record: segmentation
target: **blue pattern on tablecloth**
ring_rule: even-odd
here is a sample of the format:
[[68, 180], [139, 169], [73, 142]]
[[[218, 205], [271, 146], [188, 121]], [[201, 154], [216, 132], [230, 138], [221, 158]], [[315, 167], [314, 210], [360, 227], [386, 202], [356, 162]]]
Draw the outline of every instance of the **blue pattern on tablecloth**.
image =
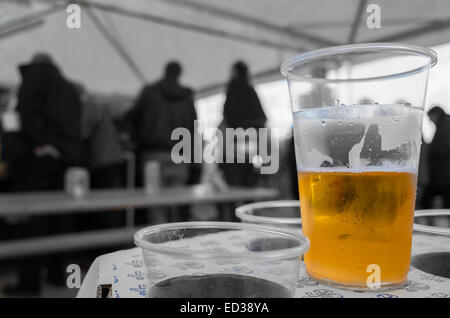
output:
[[[336, 289], [315, 281], [306, 274], [305, 265], [301, 263], [296, 286], [295, 297], [302, 298], [339, 298], [348, 297], [381, 298], [417, 297], [438, 298], [450, 298], [450, 279], [429, 274], [414, 268], [411, 269], [408, 275], [408, 283], [402, 289], [379, 293], [375, 291], [363, 292]], [[114, 273], [112, 281], [113, 298], [128, 297], [145, 297], [147, 277], [154, 279], [162, 279], [168, 276], [171, 267], [161, 265], [157, 259], [146, 260], [155, 266], [149, 270], [145, 269], [141, 248], [134, 248], [100, 256], [97, 260], [99, 273], [97, 279], [108, 277], [109, 272]], [[216, 261], [210, 262], [207, 266], [222, 266], [222, 272], [251, 274], [254, 270], [247, 266], [241, 266], [238, 261], [233, 263]], [[199, 261], [181, 261], [174, 264], [177, 270], [183, 270], [188, 271], [190, 275], [206, 275], [200, 270], [207, 265]], [[223, 242], [228, 242], [227, 247], [234, 246], [239, 247], [243, 245], [239, 236], [234, 235], [226, 240], [209, 240], [202, 243], [202, 247], [212, 248], [219, 250], [226, 247], [221, 246]], [[416, 236], [413, 240], [413, 255], [428, 248], [427, 243]], [[280, 274], [278, 270], [266, 269], [267, 274], [274, 275]], [[189, 297], [189, 292], [185, 292], [184, 296]], [[449, 248], [441, 246], [437, 248]], [[83, 282], [83, 288], [87, 283]], [[275, 263], [281, 264], [280, 260]]]

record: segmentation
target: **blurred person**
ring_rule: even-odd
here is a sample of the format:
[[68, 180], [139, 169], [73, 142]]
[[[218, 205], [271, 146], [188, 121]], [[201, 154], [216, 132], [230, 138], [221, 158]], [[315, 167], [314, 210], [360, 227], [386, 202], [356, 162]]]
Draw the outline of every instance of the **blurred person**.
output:
[[[1, 118], [0, 125], [0, 193], [9, 192], [12, 190], [12, 186], [10, 174], [9, 174], [7, 161], [3, 153], [4, 145], [9, 141], [7, 136], [8, 124], [4, 122], [8, 120], [7, 115], [8, 108], [10, 104], [12, 92], [9, 88], [0, 86], [0, 114]], [[6, 217], [0, 217], [0, 239], [8, 239], [10, 227]]]
[[[231, 128], [235, 129], [240, 128], [244, 129], [252, 128], [257, 129], [265, 127], [267, 118], [264, 112], [259, 98], [254, 88], [250, 83], [248, 67], [243, 61], [238, 61], [231, 67], [231, 74], [226, 93], [226, 99], [223, 108], [223, 119], [219, 127], [225, 137], [226, 135], [226, 128]], [[258, 149], [258, 140], [244, 140], [243, 144], [233, 140], [232, 144], [224, 143], [223, 156], [223, 163], [219, 164], [219, 168], [223, 171], [223, 175], [227, 184], [233, 186], [255, 187], [260, 180], [258, 180], [258, 172], [252, 161], [254, 158], [249, 158], [248, 151], [251, 147]], [[219, 219], [229, 221], [237, 221], [234, 211], [235, 206], [232, 204], [219, 204], [217, 207], [219, 211]], [[237, 153], [245, 150], [245, 163], [237, 163]], [[233, 147], [234, 158], [226, 158], [227, 147]], [[227, 164], [227, 159], [232, 161]]]
[[237, 127], [248, 128], [250, 127], [259, 128], [265, 127], [267, 119], [258, 96], [249, 79], [249, 74], [247, 65], [241, 61], [237, 61], [232, 67], [230, 80], [228, 84], [226, 95], [226, 99], [223, 112], [224, 120], [227, 126], [231, 128], [239, 128]]
[[[118, 134], [111, 115], [107, 105], [100, 103], [90, 96], [82, 85], [78, 84], [77, 88], [79, 92], [82, 103], [81, 130], [85, 154], [85, 166], [89, 169], [90, 181], [90, 187], [93, 189], [103, 189], [118, 188], [124, 185], [123, 178], [125, 167], [125, 158], [121, 148]], [[116, 227], [124, 225], [124, 214], [117, 211], [106, 211], [77, 216], [77, 229], [82, 230]]]
[[[125, 159], [120, 142], [118, 133], [115, 126], [108, 103], [101, 101], [94, 96], [88, 93], [84, 86], [76, 83], [76, 87], [79, 92], [82, 104], [81, 131], [83, 142], [83, 149], [85, 153], [84, 159], [85, 161], [84, 166], [89, 170], [89, 185], [91, 189], [105, 189], [122, 188], [125, 184]], [[116, 228], [125, 226], [126, 215], [125, 210], [118, 210], [92, 211], [85, 213], [75, 215], [74, 226], [77, 231], [90, 231], [111, 228]], [[75, 253], [81, 259], [93, 259], [98, 255], [108, 252], [105, 248], [99, 247]], [[110, 248], [123, 249], [124, 245], [118, 244]]]
[[[429, 155], [430, 143], [425, 142], [422, 135], [422, 145], [421, 145], [419, 162], [418, 173], [417, 189], [416, 200], [416, 209], [427, 209], [431, 208], [431, 200], [432, 198], [430, 190], [430, 168]], [[420, 218], [417, 220], [420, 221]]]
[[[223, 120], [220, 127], [224, 132], [226, 128], [241, 128], [245, 129], [250, 128], [264, 128], [266, 124], [267, 118], [262, 107], [260, 100], [254, 88], [250, 82], [248, 68], [244, 62], [238, 61], [232, 66], [231, 73], [231, 77], [227, 87], [226, 98], [223, 110]], [[229, 185], [233, 185], [251, 187], [257, 183], [257, 174], [252, 162], [237, 163], [236, 156], [236, 151], [234, 151], [235, 157], [232, 163], [226, 163], [226, 159], [220, 166], [224, 173], [225, 179]], [[232, 145], [224, 145], [227, 147], [231, 146], [240, 149], [246, 149], [248, 146]], [[257, 145], [257, 140], [248, 141]]]
[[292, 129], [292, 136], [288, 139], [287, 146], [288, 144], [287, 157], [287, 163], [288, 167], [291, 186], [291, 197], [298, 200], [299, 198], [299, 194], [298, 181], [297, 177], [298, 173], [296, 158], [295, 149], [295, 143], [293, 131], [293, 126]]
[[6, 87], [0, 86], [0, 112], [3, 113], [8, 107], [10, 102], [11, 94], [11, 90]]
[[[14, 122], [16, 118], [10, 118], [15, 115], [11, 113], [10, 108], [12, 97], [13, 92], [9, 88], [0, 86], [0, 134], [1, 132], [0, 146], [0, 191], [5, 191], [7, 187], [5, 188], [4, 178], [7, 171], [6, 163], [7, 163], [3, 154], [3, 150], [5, 141], [5, 135], [7, 131], [14, 130]], [[10, 140], [6, 140], [7, 143]], [[11, 121], [13, 122], [11, 126]]]
[[[14, 155], [9, 157], [12, 167], [13, 191], [33, 191], [62, 190], [65, 167], [80, 165], [82, 161], [82, 148], [80, 123], [81, 105], [78, 93], [73, 84], [64, 77], [48, 54], [40, 53], [34, 56], [29, 64], [20, 66], [19, 70], [22, 77], [22, 82], [18, 91], [17, 110], [20, 117], [20, 139], [10, 148], [15, 148]], [[19, 222], [14, 230], [16, 239], [54, 233], [61, 233], [71, 228], [71, 216], [63, 216], [33, 216]], [[4, 292], [8, 295], [35, 295], [40, 293], [41, 285], [41, 273], [43, 257], [32, 257], [21, 260], [17, 265], [19, 277], [17, 285], [6, 287]], [[54, 257], [49, 264], [49, 279], [55, 283], [62, 284], [65, 280], [65, 267], [64, 260], [59, 257]]]
[[[163, 187], [178, 186], [199, 182], [199, 166], [193, 163], [189, 164], [184, 163], [176, 164], [171, 159], [171, 148], [179, 141], [171, 140], [171, 135], [174, 129], [181, 127], [187, 128], [192, 136], [196, 133], [194, 122], [197, 118], [194, 102], [194, 95], [192, 89], [182, 86], [179, 81], [182, 74], [182, 67], [177, 61], [171, 61], [166, 65], [163, 78], [155, 83], [147, 85], [141, 91], [134, 106], [127, 115], [127, 120], [131, 125], [131, 132], [132, 138], [135, 142], [138, 161], [137, 176], [142, 178], [144, 169], [145, 163], [149, 161], [156, 161], [160, 163], [161, 181]], [[173, 214], [171, 220], [187, 220], [189, 216], [186, 206]]]
[[442, 208], [450, 208], [450, 125], [450, 118], [440, 106], [434, 106], [429, 110], [428, 115], [430, 119], [434, 124], [436, 128], [434, 136], [428, 150], [428, 163], [430, 172], [429, 179], [429, 186], [424, 200], [427, 207], [432, 207], [430, 203], [425, 202], [432, 202], [433, 197], [440, 196], [443, 198], [443, 204]]
[[98, 102], [88, 95], [82, 86], [78, 86], [82, 102], [81, 129], [85, 153], [85, 164], [89, 170], [90, 174], [91, 188], [116, 188], [122, 186], [121, 178], [124, 161], [124, 157], [120, 143], [119, 137], [111, 114], [107, 105]]

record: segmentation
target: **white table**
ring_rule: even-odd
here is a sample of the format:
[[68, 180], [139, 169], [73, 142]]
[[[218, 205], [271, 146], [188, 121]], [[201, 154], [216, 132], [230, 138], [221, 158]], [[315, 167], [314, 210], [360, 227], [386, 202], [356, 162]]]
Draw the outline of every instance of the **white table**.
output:
[[[84, 280], [77, 297], [96, 297], [98, 285], [111, 286], [111, 297], [116, 298], [145, 298], [147, 276], [140, 248], [136, 248], [103, 255], [94, 260]], [[365, 293], [336, 289], [316, 282], [307, 276], [304, 265], [301, 264], [297, 282], [295, 297], [302, 298], [340, 298], [347, 297], [370, 298], [401, 298], [422, 297], [450, 298], [450, 279], [436, 276], [426, 273], [414, 268], [411, 269], [408, 275], [408, 284], [401, 289], [387, 292], [369, 292]], [[446, 237], [442, 241], [436, 240], [429, 241], [426, 236], [415, 234], [413, 238], [413, 255], [433, 251], [449, 251], [450, 247]]]

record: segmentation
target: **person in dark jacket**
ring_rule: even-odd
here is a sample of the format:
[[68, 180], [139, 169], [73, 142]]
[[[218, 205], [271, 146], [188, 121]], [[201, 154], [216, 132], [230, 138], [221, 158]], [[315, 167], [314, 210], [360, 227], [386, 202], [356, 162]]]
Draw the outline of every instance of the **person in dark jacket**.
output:
[[[16, 157], [10, 159], [12, 163], [12, 174], [14, 191], [33, 191], [62, 190], [65, 167], [78, 165], [82, 162], [81, 115], [81, 104], [78, 93], [72, 83], [65, 79], [48, 55], [41, 53], [34, 56], [30, 64], [19, 66], [22, 82], [19, 88], [17, 110], [21, 121], [20, 140], [15, 146], [23, 149], [16, 152]], [[19, 222], [15, 231], [16, 238], [20, 238], [64, 231], [70, 228], [70, 218], [66, 216], [33, 216], [23, 222]], [[41, 283], [40, 278], [43, 258], [34, 257], [29, 259], [25, 259], [18, 264], [19, 280], [17, 286], [10, 286], [5, 289], [5, 293], [12, 295], [27, 293], [36, 294], [40, 293]], [[61, 281], [65, 275], [63, 265], [58, 260], [54, 259], [49, 272], [50, 277], [57, 277]]]
[[165, 68], [165, 73], [163, 78], [155, 83], [145, 86], [138, 97], [134, 106], [128, 115], [133, 126], [132, 129], [133, 138], [137, 144], [138, 149], [142, 151], [170, 151], [177, 141], [171, 140], [171, 134], [174, 128], [181, 127], [188, 128], [191, 133], [194, 131], [194, 122], [197, 118], [194, 103], [193, 91], [190, 88], [184, 87], [179, 83], [179, 79], [182, 73], [181, 65], [177, 62], [169, 62]]
[[22, 126], [22, 131], [32, 155], [26, 159], [32, 160], [43, 157], [49, 157], [58, 158], [60, 162], [66, 165], [78, 165], [82, 162], [81, 121], [81, 104], [79, 94], [74, 85], [63, 77], [58, 68], [47, 54], [36, 54], [33, 58], [31, 64], [19, 66], [23, 81], [19, 89], [17, 110], [20, 115]]
[[[261, 103], [255, 90], [250, 83], [247, 65], [240, 60], [233, 65], [231, 73], [231, 79], [228, 85], [223, 113], [222, 130], [225, 128], [244, 128], [242, 129], [253, 128], [257, 129], [265, 127], [267, 118], [262, 108]], [[256, 174], [252, 163], [248, 161], [244, 163], [238, 163], [234, 157], [234, 163], [225, 163], [221, 164], [227, 184], [234, 185], [252, 187], [256, 182]], [[238, 149], [240, 145], [226, 145], [226, 147], [234, 147]], [[257, 139], [249, 142], [257, 143]]]
[[[435, 134], [428, 150], [428, 158], [430, 173], [429, 188], [427, 192], [425, 201], [432, 201], [432, 197], [438, 195], [442, 196], [444, 205], [443, 208], [450, 208], [450, 138], [450, 116], [446, 114], [442, 108], [438, 106], [434, 106], [428, 113], [430, 120], [435, 124], [436, 128]], [[431, 207], [431, 203], [427, 203], [427, 207]]]
[[[194, 103], [193, 91], [189, 88], [182, 86], [179, 81], [182, 71], [181, 65], [177, 62], [173, 61], [166, 64], [164, 77], [155, 83], [145, 86], [138, 97], [134, 106], [127, 115], [127, 120], [131, 125], [131, 135], [136, 144], [136, 149], [138, 161], [137, 178], [143, 176], [144, 167], [147, 161], [156, 161], [160, 163], [161, 181], [163, 187], [184, 185], [190, 183], [197, 183], [199, 179], [200, 169], [199, 165], [182, 163], [176, 165], [171, 158], [172, 147], [179, 141], [170, 139], [174, 129], [181, 127], [187, 128], [193, 137], [195, 133], [195, 126], [194, 122], [197, 118]], [[188, 212], [173, 213], [173, 219], [184, 220], [188, 218]], [[140, 180], [141, 185], [144, 180]]]
[[226, 99], [223, 114], [225, 123], [228, 128], [239, 128], [237, 127], [247, 128], [251, 127], [258, 128], [264, 127], [267, 119], [257, 94], [252, 85], [250, 84], [247, 65], [244, 62], [240, 61], [234, 64], [232, 68], [230, 81], [227, 88]]

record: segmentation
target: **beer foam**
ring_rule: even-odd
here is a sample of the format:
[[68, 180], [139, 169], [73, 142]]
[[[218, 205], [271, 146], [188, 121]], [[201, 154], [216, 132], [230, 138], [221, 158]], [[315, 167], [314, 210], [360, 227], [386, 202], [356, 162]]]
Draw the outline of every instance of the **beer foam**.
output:
[[[366, 171], [405, 172], [417, 173], [421, 143], [422, 109], [408, 105], [392, 104], [343, 105], [306, 109], [294, 113], [294, 129], [297, 164], [301, 171], [328, 171], [361, 173]], [[341, 167], [331, 167], [333, 163], [341, 164]], [[321, 167], [325, 162], [329, 163], [327, 167]]]
[[336, 167], [330, 167], [308, 168], [298, 169], [297, 172], [313, 172], [317, 173], [318, 172], [322, 173], [325, 172], [329, 173], [336, 172], [356, 173], [379, 172], [389, 172], [408, 173], [417, 174], [417, 168], [408, 167], [388, 166], [367, 166], [358, 168]]
[[383, 117], [400, 116], [413, 114], [421, 116], [423, 112], [423, 108], [410, 105], [400, 104], [358, 104], [350, 105], [343, 104], [339, 105], [302, 109], [293, 113], [294, 119], [300, 118], [307, 119], [338, 119], [342, 120], [359, 119], [371, 119]]

